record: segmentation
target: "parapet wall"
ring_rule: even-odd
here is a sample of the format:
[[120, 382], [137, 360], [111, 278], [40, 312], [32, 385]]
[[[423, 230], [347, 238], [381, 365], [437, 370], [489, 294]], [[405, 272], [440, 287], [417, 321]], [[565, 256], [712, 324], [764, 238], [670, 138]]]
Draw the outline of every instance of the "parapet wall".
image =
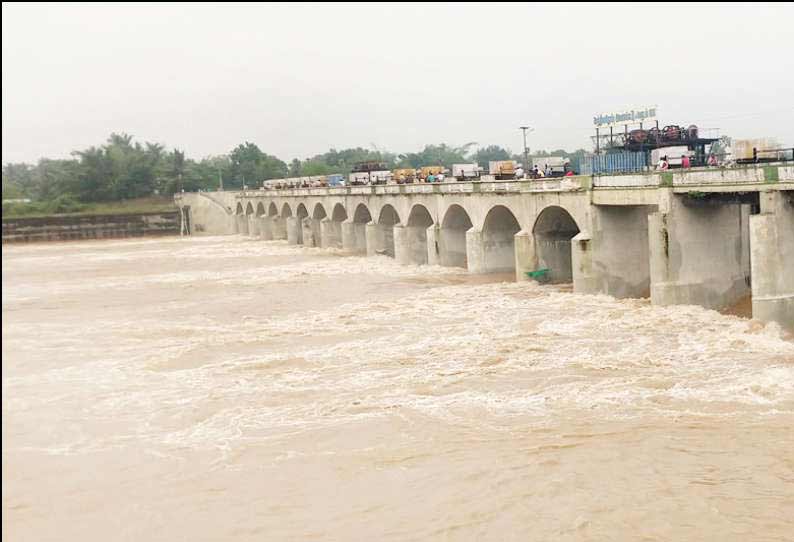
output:
[[2, 243], [54, 241], [152, 236], [175, 235], [180, 233], [180, 217], [178, 211], [169, 212], [111, 215], [79, 216], [58, 216], [27, 218], [4, 218], [2, 222]]

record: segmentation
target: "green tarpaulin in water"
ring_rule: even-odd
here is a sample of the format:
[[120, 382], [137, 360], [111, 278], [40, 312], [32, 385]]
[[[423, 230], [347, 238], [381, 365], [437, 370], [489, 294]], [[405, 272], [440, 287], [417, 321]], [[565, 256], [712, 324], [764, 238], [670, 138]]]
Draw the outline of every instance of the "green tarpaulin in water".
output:
[[547, 280], [548, 274], [550, 270], [546, 268], [537, 270], [525, 272], [527, 276], [536, 280], [540, 282]]

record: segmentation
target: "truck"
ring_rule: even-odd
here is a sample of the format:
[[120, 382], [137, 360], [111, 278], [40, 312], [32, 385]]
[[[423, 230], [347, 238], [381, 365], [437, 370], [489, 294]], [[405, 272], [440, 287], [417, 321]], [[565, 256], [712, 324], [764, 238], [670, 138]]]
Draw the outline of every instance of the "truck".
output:
[[353, 167], [349, 177], [350, 181], [350, 185], [377, 184], [387, 184], [391, 179], [392, 173], [388, 168], [386, 162], [373, 161], [357, 162]]
[[445, 171], [445, 168], [442, 166], [425, 166], [420, 168], [419, 173], [419, 178], [424, 181], [431, 175], [435, 176]]
[[344, 175], [340, 174], [331, 174], [327, 176], [327, 185], [332, 187], [335, 186], [344, 186]]
[[477, 163], [469, 163], [465, 164], [452, 164], [452, 176], [461, 181], [469, 179], [478, 179], [482, 170]]
[[517, 162], [513, 160], [504, 160], [500, 161], [489, 161], [489, 174], [494, 175], [497, 180], [509, 180], [515, 179], [518, 166]]
[[551, 169], [551, 177], [562, 177], [567, 173], [566, 166], [570, 164], [569, 159], [561, 156], [550, 156], [546, 157], [537, 157], [534, 159], [538, 166], [538, 168], [543, 170], [545, 175], [547, 167]]
[[416, 172], [413, 168], [399, 168], [392, 171], [392, 177], [397, 184], [409, 184], [415, 182]]
[[778, 141], [774, 138], [767, 137], [753, 139], [733, 140], [732, 149], [732, 159], [737, 163], [769, 162], [778, 160], [779, 150], [780, 150]]
[[686, 146], [670, 146], [653, 149], [651, 152], [651, 166], [655, 167], [661, 158], [666, 157], [669, 167], [682, 167], [682, 162], [681, 158], [684, 154], [692, 159], [694, 153]]

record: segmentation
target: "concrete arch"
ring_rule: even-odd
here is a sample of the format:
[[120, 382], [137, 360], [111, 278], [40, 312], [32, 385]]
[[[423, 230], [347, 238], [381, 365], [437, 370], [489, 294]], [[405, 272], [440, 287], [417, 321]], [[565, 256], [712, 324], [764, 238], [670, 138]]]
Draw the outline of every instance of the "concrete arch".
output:
[[[383, 254], [393, 258], [395, 257], [395, 250], [394, 227], [400, 223], [400, 218], [394, 207], [389, 204], [381, 206], [377, 224], [373, 225], [377, 233], [373, 239], [376, 253]], [[368, 238], [368, 246], [369, 244], [369, 236]]]
[[246, 206], [245, 214], [248, 215], [253, 215], [254, 213], [254, 208], [252, 203], [250, 202], [248, 202]]
[[571, 282], [573, 278], [572, 270], [571, 239], [579, 233], [580, 229], [571, 215], [566, 209], [558, 206], [548, 206], [539, 213], [532, 231], [539, 268], [545, 268], [549, 269], [548, 275], [550, 282]]
[[284, 218], [292, 217], [292, 211], [289, 204], [285, 202], [282, 206], [281, 213], [281, 217]]
[[312, 219], [320, 220], [327, 217], [326, 211], [323, 205], [319, 202], [315, 204], [312, 215]]
[[[400, 232], [402, 238], [395, 240], [396, 258], [402, 263], [411, 263], [419, 265], [427, 264], [429, 260], [428, 249], [428, 229], [434, 227], [434, 221], [428, 209], [423, 204], [415, 204], [410, 210], [406, 224]], [[435, 237], [433, 234], [433, 253], [437, 252]]]
[[238, 201], [237, 203], [235, 215], [235, 230], [237, 234], [247, 235], [249, 232], [249, 228], [248, 219], [245, 214], [245, 210], [241, 202]]
[[406, 226], [411, 227], [423, 227], [426, 229], [434, 224], [433, 218], [427, 208], [421, 204], [414, 204], [410, 211]]
[[268, 216], [273, 217], [277, 216], [278, 214], [278, 209], [275, 203], [276, 202], [271, 202], [268, 208]]
[[259, 217], [265, 216], [265, 208], [263, 203], [259, 202], [256, 209], [256, 216]]
[[447, 209], [443, 217], [437, 238], [437, 252], [440, 265], [466, 268], [468, 263], [466, 245], [466, 232], [473, 227], [472, 221], [466, 210], [461, 205], [452, 204]]
[[297, 207], [296, 212], [296, 216], [300, 219], [302, 219], [308, 217], [309, 215], [308, 211], [304, 203], [300, 203]]
[[519, 222], [511, 210], [503, 205], [496, 205], [489, 210], [485, 218], [482, 230], [482, 270], [487, 273], [515, 272], [515, 252], [514, 237], [521, 229]]
[[385, 226], [392, 226], [396, 225], [400, 223], [400, 218], [395, 208], [390, 204], [386, 204], [381, 207], [378, 220], [378, 224], [381, 224]]
[[354, 223], [366, 224], [372, 222], [372, 217], [370, 212], [368, 208], [365, 204], [361, 203], [356, 207], [353, 218]]
[[349, 217], [345, 208], [341, 203], [337, 203], [333, 208], [332, 213], [332, 221], [337, 222], [344, 222]]

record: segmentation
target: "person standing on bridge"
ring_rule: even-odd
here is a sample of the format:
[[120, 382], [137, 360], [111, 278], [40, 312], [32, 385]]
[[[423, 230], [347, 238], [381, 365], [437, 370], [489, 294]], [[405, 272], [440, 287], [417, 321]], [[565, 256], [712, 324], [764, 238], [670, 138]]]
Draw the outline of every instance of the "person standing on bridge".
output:
[[660, 159], [657, 165], [657, 169], [663, 171], [668, 170], [669, 168], [669, 164], [665, 155], [664, 157], [660, 158]]
[[682, 155], [681, 158], [682, 169], [687, 169], [691, 167], [690, 158], [686, 155]]

